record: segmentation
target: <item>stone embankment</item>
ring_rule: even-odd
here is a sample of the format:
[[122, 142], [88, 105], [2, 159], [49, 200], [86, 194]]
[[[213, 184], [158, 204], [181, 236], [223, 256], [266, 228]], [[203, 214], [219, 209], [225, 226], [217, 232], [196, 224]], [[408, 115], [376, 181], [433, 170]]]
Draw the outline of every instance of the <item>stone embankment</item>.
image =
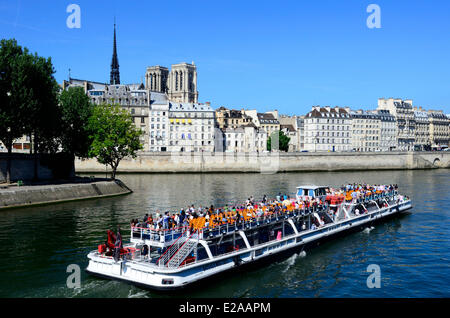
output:
[[127, 194], [132, 192], [128, 187], [119, 180], [111, 181], [106, 180], [102, 181], [80, 182], [57, 184], [36, 185], [14, 186], [7, 186], [4, 184], [0, 184], [0, 210], [9, 208], [48, 204], [71, 201], [109, 197]]
[[[270, 173], [304, 171], [345, 171], [366, 170], [423, 169], [450, 168], [450, 152], [387, 152], [357, 153], [353, 152], [345, 153], [222, 153], [141, 153], [134, 159], [128, 159], [122, 160], [118, 168], [118, 173], [162, 173], [173, 172], [177, 173], [190, 172], [194, 173], [213, 172], [249, 172]], [[105, 173], [106, 168], [93, 159], [75, 161], [75, 169], [77, 173]]]

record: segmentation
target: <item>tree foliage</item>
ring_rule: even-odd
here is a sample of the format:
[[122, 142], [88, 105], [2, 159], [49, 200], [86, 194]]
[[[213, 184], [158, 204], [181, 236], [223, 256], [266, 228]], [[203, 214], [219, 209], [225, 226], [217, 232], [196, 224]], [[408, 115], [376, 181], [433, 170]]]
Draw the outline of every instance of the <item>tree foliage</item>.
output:
[[89, 158], [89, 150], [91, 143], [91, 133], [88, 128], [89, 119], [93, 112], [93, 105], [82, 87], [70, 87], [69, 89], [61, 92], [59, 99], [61, 119], [60, 140], [63, 151], [74, 156], [85, 158]]
[[[274, 150], [278, 150], [287, 152], [289, 148], [289, 145], [290, 137], [286, 136], [283, 132], [279, 130], [280, 131], [274, 131], [269, 137], [267, 141], [267, 150], [270, 151], [272, 150], [272, 139], [273, 141]], [[278, 148], [277, 145], [276, 138], [278, 138]]]
[[144, 133], [134, 125], [130, 114], [116, 105], [100, 104], [93, 107], [92, 115], [89, 120], [89, 129], [91, 132], [92, 143], [90, 148], [89, 155], [97, 158], [99, 163], [111, 166], [112, 172], [112, 178], [115, 179], [116, 171], [119, 164], [122, 159], [128, 156], [135, 158], [137, 151], [143, 148], [140, 142], [140, 136]]
[[28, 55], [28, 51], [19, 46], [15, 40], [1, 40], [0, 45], [0, 139], [9, 151], [11, 151], [13, 140], [19, 138], [25, 133], [26, 127], [24, 120], [28, 110], [27, 100], [27, 96], [22, 95], [20, 84], [21, 76], [24, 71], [24, 55]]
[[59, 149], [60, 144], [59, 139], [61, 124], [61, 116], [58, 104], [59, 85], [53, 75], [55, 72], [50, 58], [41, 57], [36, 54], [28, 57], [27, 69], [22, 80], [21, 91], [27, 95], [28, 105], [28, 114], [25, 118], [26, 128], [26, 134], [34, 137], [34, 143], [35, 153], [56, 153]]
[[[10, 155], [14, 140], [25, 135], [33, 135], [36, 148], [42, 151], [56, 151], [58, 147], [56, 137], [59, 117], [57, 103], [58, 84], [53, 76], [54, 70], [50, 58], [46, 59], [30, 53], [27, 48], [21, 48], [14, 39], [7, 40], [0, 40], [0, 140], [4, 143]], [[7, 181], [10, 181], [11, 160], [8, 155], [7, 172]]]

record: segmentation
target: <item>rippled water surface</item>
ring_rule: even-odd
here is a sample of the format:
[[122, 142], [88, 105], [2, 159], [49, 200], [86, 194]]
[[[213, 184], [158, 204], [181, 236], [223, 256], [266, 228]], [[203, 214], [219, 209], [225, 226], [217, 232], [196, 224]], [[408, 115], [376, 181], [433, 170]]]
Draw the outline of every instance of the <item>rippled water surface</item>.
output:
[[[118, 176], [135, 192], [126, 196], [5, 211], [0, 212], [0, 297], [230, 297], [450, 297], [450, 170], [412, 171], [351, 172], [327, 173], [285, 173], [273, 175], [255, 174], [188, 174], [122, 175]], [[376, 225], [374, 229], [353, 233], [324, 244], [304, 254], [297, 255], [239, 274], [220, 276], [197, 288], [176, 294], [164, 294], [144, 290], [122, 282], [104, 280], [82, 273], [81, 288], [73, 290], [66, 287], [68, 264], [78, 264], [83, 270], [87, 265], [87, 253], [105, 240], [107, 228], [115, 229], [119, 225], [125, 230], [132, 218], [142, 218], [146, 212], [160, 210], [177, 210], [190, 204], [205, 205], [241, 202], [252, 194], [258, 200], [265, 194], [273, 198], [278, 192], [293, 193], [298, 184], [323, 184], [338, 185], [349, 182], [384, 183], [398, 183], [401, 192], [412, 197], [414, 207], [410, 213]], [[366, 270], [370, 264], [378, 264], [381, 270], [381, 288], [368, 289], [366, 282], [370, 274]], [[129, 239], [129, 232], [124, 232], [124, 240]]]

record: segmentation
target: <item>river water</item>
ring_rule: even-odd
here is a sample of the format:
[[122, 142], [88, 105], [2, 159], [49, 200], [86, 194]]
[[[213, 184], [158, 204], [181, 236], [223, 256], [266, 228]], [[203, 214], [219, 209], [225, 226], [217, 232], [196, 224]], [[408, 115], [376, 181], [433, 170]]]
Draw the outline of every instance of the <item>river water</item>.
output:
[[[332, 172], [261, 174], [130, 174], [118, 176], [135, 192], [125, 196], [11, 210], [0, 212], [0, 297], [227, 297], [450, 297], [450, 170], [435, 170], [354, 172]], [[410, 213], [378, 224], [373, 229], [353, 233], [324, 244], [302, 255], [296, 255], [250, 270], [244, 274], [219, 276], [198, 288], [175, 294], [166, 294], [144, 290], [126, 283], [101, 279], [87, 275], [84, 271], [87, 265], [87, 253], [105, 240], [107, 229], [128, 228], [131, 218], [142, 218], [146, 212], [178, 210], [189, 205], [223, 205], [229, 203], [242, 202], [252, 195], [259, 201], [265, 193], [270, 198], [279, 193], [293, 193], [298, 184], [339, 185], [352, 182], [398, 184], [400, 192], [411, 197], [414, 206]], [[78, 264], [81, 269], [81, 288], [69, 289], [65, 283], [69, 275], [66, 271], [69, 264]], [[371, 263], [380, 266], [380, 288], [368, 288], [367, 279], [373, 273], [366, 271]], [[122, 231], [125, 242], [129, 237], [129, 230]]]

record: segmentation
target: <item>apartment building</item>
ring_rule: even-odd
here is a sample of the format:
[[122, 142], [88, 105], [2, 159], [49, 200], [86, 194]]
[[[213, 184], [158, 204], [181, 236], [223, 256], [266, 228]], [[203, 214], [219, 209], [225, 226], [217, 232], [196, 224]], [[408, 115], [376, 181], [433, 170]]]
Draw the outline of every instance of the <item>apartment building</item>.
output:
[[404, 100], [397, 98], [396, 99], [392, 98], [384, 99], [386, 98], [379, 98], [377, 110], [388, 110], [395, 117], [397, 126], [397, 142], [398, 144], [397, 149], [401, 151], [410, 151], [414, 150], [415, 140], [415, 128], [416, 124], [414, 116], [414, 112], [412, 106], [413, 103], [411, 99]]
[[313, 106], [311, 111], [307, 113], [304, 119], [304, 132], [305, 138], [304, 149], [311, 152], [336, 151], [351, 151], [352, 147], [352, 118], [348, 107], [345, 108], [337, 107], [332, 108], [328, 106], [323, 107], [317, 106]]

